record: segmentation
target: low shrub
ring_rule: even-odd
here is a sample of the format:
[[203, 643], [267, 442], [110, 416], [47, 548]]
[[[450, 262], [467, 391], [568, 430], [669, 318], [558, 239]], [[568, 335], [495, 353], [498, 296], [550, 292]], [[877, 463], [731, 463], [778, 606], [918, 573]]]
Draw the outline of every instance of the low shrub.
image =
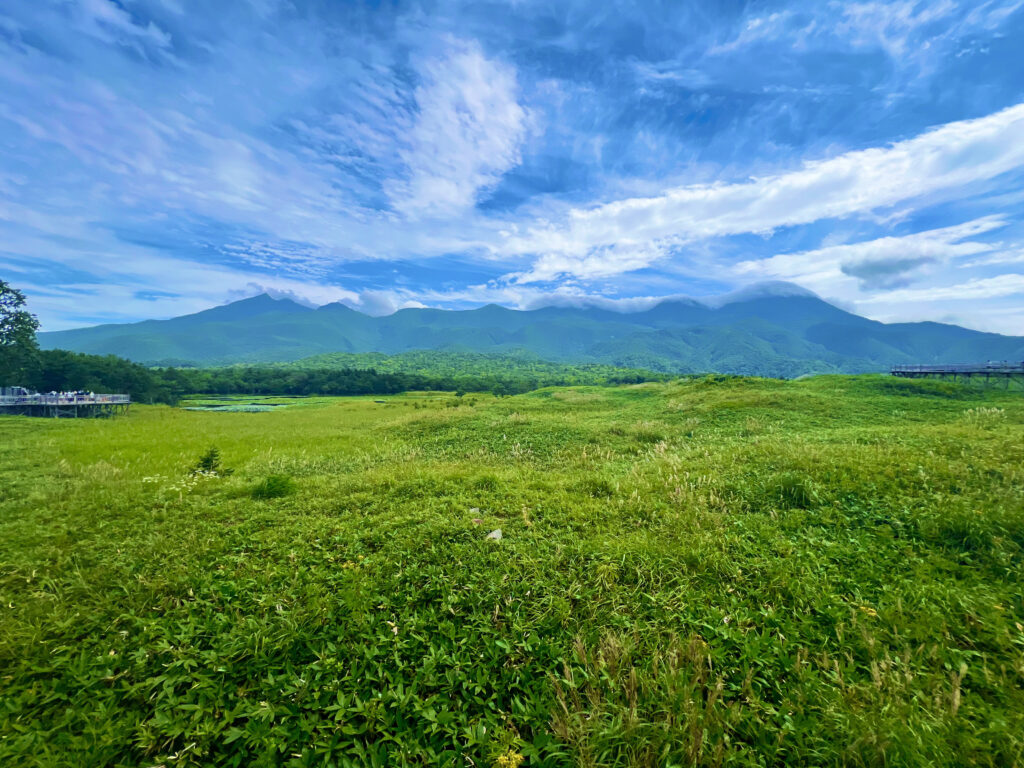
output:
[[219, 450], [216, 446], [211, 446], [206, 453], [201, 456], [197, 462], [191, 469], [189, 474], [193, 476], [200, 475], [226, 477], [233, 473], [233, 469], [223, 467]]
[[492, 474], [486, 474], [474, 478], [471, 482], [472, 487], [477, 490], [484, 491], [496, 491], [500, 488], [501, 483], [498, 477]]
[[771, 477], [766, 484], [765, 494], [772, 504], [782, 509], [807, 509], [813, 506], [817, 500], [817, 493], [812, 483], [804, 476], [795, 472], [785, 472]]
[[637, 429], [633, 434], [633, 438], [637, 443], [651, 444], [660, 442], [665, 439], [664, 434], [653, 429], [643, 427]]
[[251, 498], [259, 500], [272, 499], [284, 497], [293, 493], [297, 487], [295, 482], [291, 477], [284, 475], [269, 475], [254, 486], [250, 492]]
[[608, 481], [602, 478], [587, 478], [577, 484], [576, 488], [581, 493], [596, 498], [609, 498], [613, 496], [615, 491], [613, 485]]

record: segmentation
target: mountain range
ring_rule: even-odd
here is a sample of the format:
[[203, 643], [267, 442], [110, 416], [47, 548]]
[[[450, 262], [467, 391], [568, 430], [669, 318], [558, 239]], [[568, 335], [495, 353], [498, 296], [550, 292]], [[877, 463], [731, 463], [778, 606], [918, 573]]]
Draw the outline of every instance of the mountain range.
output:
[[39, 334], [40, 346], [94, 354], [112, 354], [150, 365], [222, 365], [295, 361], [308, 356], [339, 352], [396, 354], [413, 350], [530, 354], [544, 360], [578, 363], [589, 362], [683, 373], [714, 372], [790, 377], [810, 373], [879, 371], [900, 363], [979, 362], [990, 360], [1024, 360], [1024, 337], [980, 332], [937, 322], [881, 323], [845, 311], [798, 287], [775, 284], [716, 301], [669, 299], [641, 311], [621, 312], [595, 306], [552, 306], [530, 310], [515, 310], [492, 304], [469, 310], [407, 308], [383, 317], [368, 316], [338, 302], [315, 308], [265, 294], [173, 319], [106, 325]]

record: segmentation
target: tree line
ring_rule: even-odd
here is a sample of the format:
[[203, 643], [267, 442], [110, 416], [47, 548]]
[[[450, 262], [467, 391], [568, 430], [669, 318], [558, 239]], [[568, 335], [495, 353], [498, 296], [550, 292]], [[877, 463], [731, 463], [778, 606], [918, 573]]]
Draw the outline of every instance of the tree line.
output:
[[[235, 366], [223, 368], [149, 368], [115, 356], [99, 356], [59, 350], [38, 350], [31, 364], [0, 374], [0, 383], [6, 386], [19, 385], [42, 392], [76, 390], [129, 394], [135, 402], [175, 404], [184, 394], [315, 395], [340, 395], [393, 394], [413, 390], [438, 391], [489, 392], [501, 396], [524, 393], [540, 387], [581, 383], [578, 371], [567, 369], [562, 375], [548, 374], [542, 377], [510, 370], [503, 373], [458, 375], [397, 372], [380, 372], [374, 369], [335, 368], [295, 369], [266, 366]], [[603, 384], [634, 383], [650, 379], [647, 375], [623, 373], [616, 376], [597, 378], [582, 383]]]

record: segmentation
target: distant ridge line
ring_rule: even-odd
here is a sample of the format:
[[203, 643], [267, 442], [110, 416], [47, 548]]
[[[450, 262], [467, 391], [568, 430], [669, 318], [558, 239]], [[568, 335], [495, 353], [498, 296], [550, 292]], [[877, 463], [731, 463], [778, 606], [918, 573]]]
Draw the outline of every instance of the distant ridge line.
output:
[[862, 317], [785, 284], [763, 287], [712, 306], [691, 300], [664, 300], [648, 308], [625, 312], [592, 306], [550, 306], [532, 310], [513, 310], [493, 305], [467, 311], [414, 308], [374, 317], [335, 303], [312, 309], [289, 300], [262, 296], [168, 320], [105, 326], [38, 334], [42, 348], [123, 357], [140, 363], [165, 366], [204, 366], [290, 362], [326, 353], [395, 355], [413, 351], [509, 354], [524, 352], [546, 361], [565, 364], [591, 363], [677, 374], [709, 372], [791, 378], [805, 374], [887, 372], [894, 366], [976, 357], [997, 360], [1024, 360], [1024, 337], [1011, 337], [932, 322], [887, 324]]

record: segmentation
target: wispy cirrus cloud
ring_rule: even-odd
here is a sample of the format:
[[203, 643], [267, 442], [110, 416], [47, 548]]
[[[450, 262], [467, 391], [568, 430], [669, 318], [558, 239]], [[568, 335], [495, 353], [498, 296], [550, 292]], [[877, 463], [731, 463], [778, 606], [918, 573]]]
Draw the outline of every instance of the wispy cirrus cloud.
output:
[[398, 139], [399, 155], [406, 167], [406, 173], [385, 183], [386, 190], [396, 210], [411, 216], [435, 216], [460, 213], [474, 206], [480, 193], [496, 184], [501, 176], [520, 162], [520, 145], [527, 129], [528, 113], [518, 102], [518, 89], [514, 69], [486, 57], [478, 44], [449, 39], [444, 55], [427, 58], [418, 65], [421, 81], [412, 93], [416, 108], [407, 137]]
[[765, 14], [755, 14], [742, 18], [735, 32], [730, 38], [711, 47], [708, 52], [713, 55], [730, 54], [750, 46], [783, 41], [800, 49], [819, 48], [856, 50], [877, 49], [901, 64], [919, 65], [923, 58], [942, 55], [942, 49], [972, 35], [995, 29], [1022, 6], [1021, 0], [991, 0], [979, 3], [968, 3], [945, 0], [926, 2], [911, 0], [848, 2], [830, 2], [799, 5]]
[[152, 21], [137, 23], [126, 8], [110, 0], [79, 0], [68, 5], [72, 18], [82, 31], [105, 42], [112, 42], [133, 47], [148, 46], [165, 49], [171, 45], [171, 36]]

